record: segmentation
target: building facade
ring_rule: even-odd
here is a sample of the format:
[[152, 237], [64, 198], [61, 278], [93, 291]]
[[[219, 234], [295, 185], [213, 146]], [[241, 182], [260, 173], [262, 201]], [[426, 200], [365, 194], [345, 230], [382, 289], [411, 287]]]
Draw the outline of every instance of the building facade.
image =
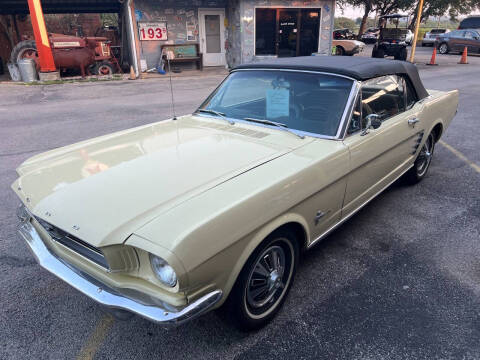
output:
[[132, 5], [138, 35], [135, 39], [138, 57], [143, 68], [157, 67], [161, 58], [161, 50], [163, 45], [181, 45], [196, 44], [203, 55], [203, 66], [222, 66], [233, 67], [239, 64], [274, 57], [303, 56], [315, 53], [331, 54], [331, 49], [335, 4], [335, 0], [308, 0], [300, 1], [278, 0], [133, 0]]

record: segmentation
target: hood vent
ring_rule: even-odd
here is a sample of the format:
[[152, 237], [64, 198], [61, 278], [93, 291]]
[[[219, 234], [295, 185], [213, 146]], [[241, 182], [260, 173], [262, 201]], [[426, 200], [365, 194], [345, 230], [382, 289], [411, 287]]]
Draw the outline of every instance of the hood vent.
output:
[[205, 124], [207, 123], [201, 125], [203, 126], [223, 131], [237, 134], [254, 138], [260, 139], [265, 137], [269, 135], [268, 133], [258, 131], [234, 126], [230, 125], [227, 125], [212, 123]]

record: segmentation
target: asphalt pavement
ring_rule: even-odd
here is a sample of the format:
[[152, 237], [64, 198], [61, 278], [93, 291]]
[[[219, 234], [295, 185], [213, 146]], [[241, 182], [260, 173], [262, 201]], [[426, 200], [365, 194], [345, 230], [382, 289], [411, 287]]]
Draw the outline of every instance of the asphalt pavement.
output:
[[[440, 67], [428, 67], [423, 64], [429, 59], [431, 48], [419, 48], [419, 68], [426, 88], [442, 90], [460, 89], [460, 106], [456, 117], [435, 150], [435, 155], [427, 179], [415, 186], [407, 186], [398, 181], [303, 257], [292, 291], [276, 319], [264, 329], [250, 334], [240, 333], [213, 312], [179, 328], [166, 329], [138, 317], [125, 321], [114, 320], [103, 308], [40, 268], [16, 233], [17, 220], [15, 213], [18, 202], [10, 187], [16, 176], [14, 168], [33, 154], [103, 134], [168, 118], [172, 113], [168, 81], [160, 79], [38, 86], [0, 85], [0, 323], [0, 359], [273, 359], [480, 359], [480, 174], [475, 166], [480, 166], [480, 100], [480, 58], [470, 58], [470, 65], [456, 65], [459, 55], [439, 56]], [[177, 114], [189, 113], [222, 81], [222, 76], [173, 79]]]

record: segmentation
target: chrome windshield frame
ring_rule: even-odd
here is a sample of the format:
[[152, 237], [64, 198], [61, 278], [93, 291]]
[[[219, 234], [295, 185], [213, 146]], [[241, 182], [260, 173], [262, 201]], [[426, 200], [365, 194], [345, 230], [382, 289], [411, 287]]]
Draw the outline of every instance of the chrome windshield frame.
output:
[[[301, 136], [306, 136], [316, 138], [334, 140], [343, 140], [345, 135], [346, 127], [353, 111], [354, 103], [360, 88], [360, 82], [354, 78], [344, 75], [327, 72], [319, 71], [303, 70], [283, 68], [254, 68], [250, 69], [240, 69], [232, 70], [229, 75], [236, 72], [253, 71], [270, 71], [295, 72], [328, 75], [348, 79], [352, 81], [352, 86], [341, 118], [335, 135], [327, 135], [303, 131], [298, 129], [288, 128], [293, 132]], [[274, 126], [250, 122], [242, 119], [230, 118], [237, 123], [242, 123], [279, 130]], [[228, 75], [219, 85], [198, 108], [199, 109], [203, 107], [212, 97], [228, 78]], [[198, 114], [197, 115], [215, 118], [215, 116], [211, 116], [207, 114]]]

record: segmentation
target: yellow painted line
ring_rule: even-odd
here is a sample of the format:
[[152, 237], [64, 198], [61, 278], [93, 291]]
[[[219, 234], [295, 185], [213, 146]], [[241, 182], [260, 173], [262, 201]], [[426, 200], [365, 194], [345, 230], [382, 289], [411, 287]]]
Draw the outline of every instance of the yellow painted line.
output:
[[464, 154], [454, 148], [450, 145], [446, 143], [442, 140], [440, 140], [439, 143], [450, 151], [456, 156], [466, 163], [477, 172], [480, 173], [480, 166], [467, 158]]
[[43, 19], [43, 14], [40, 3], [40, 0], [33, 0], [33, 4], [35, 9], [35, 14], [37, 17], [42, 17], [42, 21], [41, 22], [37, 20], [39, 26], [41, 41], [44, 46], [49, 47], [49, 43], [48, 38], [46, 31], [45, 23]]
[[90, 336], [88, 340], [82, 348], [80, 352], [77, 357], [77, 360], [89, 360], [93, 359], [98, 349], [102, 344], [109, 331], [113, 325], [114, 321], [114, 317], [109, 314], [105, 314], [100, 320], [97, 324], [93, 332]]

